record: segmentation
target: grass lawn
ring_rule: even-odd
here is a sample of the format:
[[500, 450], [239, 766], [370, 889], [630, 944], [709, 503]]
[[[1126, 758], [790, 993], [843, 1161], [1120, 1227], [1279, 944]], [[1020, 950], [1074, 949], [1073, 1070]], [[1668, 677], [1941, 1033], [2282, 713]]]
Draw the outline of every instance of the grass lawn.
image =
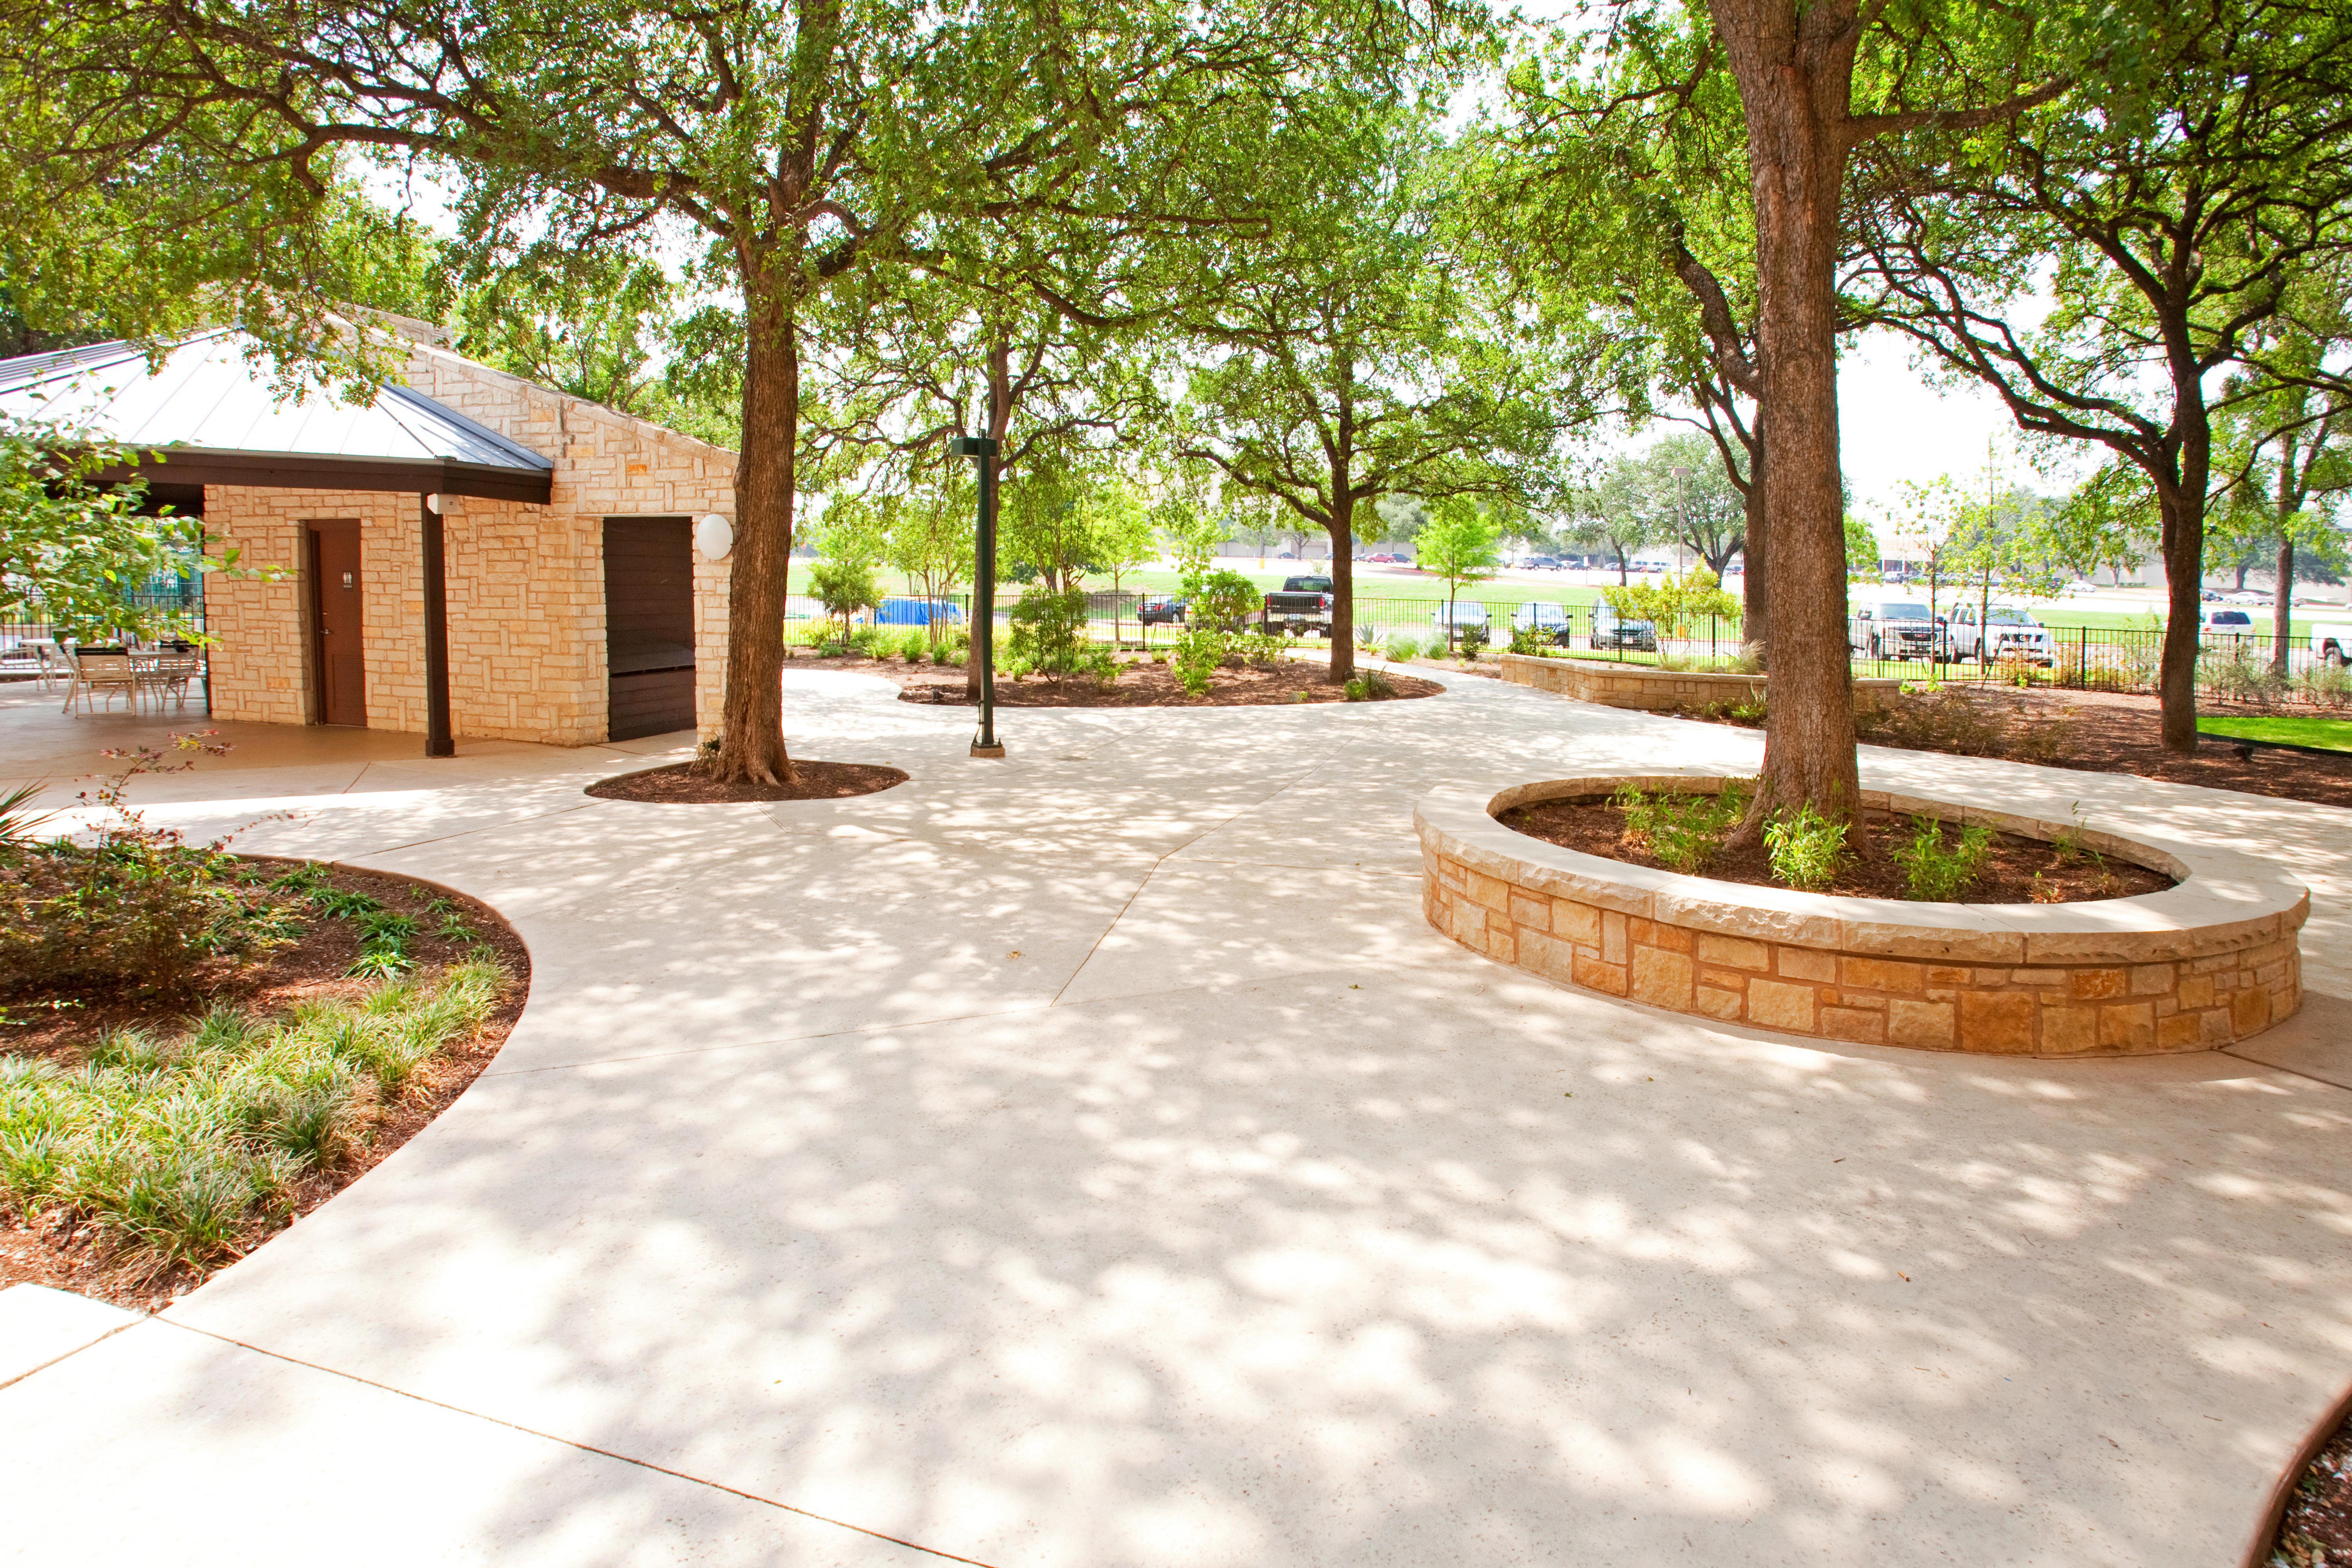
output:
[[2200, 732], [2352, 753], [2352, 720], [2282, 715], [2278, 716], [2201, 716], [2199, 721]]

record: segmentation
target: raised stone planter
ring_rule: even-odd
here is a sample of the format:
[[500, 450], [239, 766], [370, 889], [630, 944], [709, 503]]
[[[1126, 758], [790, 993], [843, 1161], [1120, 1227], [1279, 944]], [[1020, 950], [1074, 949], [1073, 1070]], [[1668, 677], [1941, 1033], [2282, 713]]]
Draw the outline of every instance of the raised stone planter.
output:
[[[1416, 807], [1428, 921], [1465, 947], [1548, 979], [1695, 1016], [1804, 1036], [1939, 1049], [2060, 1057], [2206, 1050], [2251, 1037], [2294, 1014], [2301, 1001], [2297, 934], [2309, 910], [2303, 883], [2268, 862], [2226, 850], [2090, 831], [2084, 840], [2100, 853], [2182, 879], [2174, 889], [2137, 898], [2058, 905], [1958, 905], [1834, 897], [1685, 876], [1580, 854], [1506, 828], [1494, 814], [1543, 799], [1605, 795], [1623, 785], [1712, 790], [1720, 781], [1691, 774], [1560, 778], [1502, 790], [1452, 786], [1425, 796]], [[2067, 825], [1865, 790], [1865, 807], [1988, 824], [2001, 831], [2051, 839]]]
[[[1702, 710], [1716, 704], [1762, 700], [1769, 678], [1763, 675], [1670, 671], [1650, 665], [1507, 654], [1500, 655], [1501, 679], [1577, 700], [1616, 708], [1662, 712]], [[1899, 679], [1872, 678], [1854, 680], [1855, 701], [1859, 709], [1881, 709], [1892, 703], [1901, 689]]]

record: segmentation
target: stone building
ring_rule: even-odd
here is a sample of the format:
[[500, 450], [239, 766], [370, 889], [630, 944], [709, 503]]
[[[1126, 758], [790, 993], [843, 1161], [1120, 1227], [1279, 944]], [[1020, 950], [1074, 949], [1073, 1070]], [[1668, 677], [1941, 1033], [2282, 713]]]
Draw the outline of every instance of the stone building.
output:
[[572, 745], [677, 731], [719, 729], [725, 649], [734, 453], [467, 360], [433, 342], [402, 339], [408, 361], [400, 379], [357, 405], [316, 389], [298, 396], [237, 332], [215, 330], [179, 342], [152, 367], [137, 348], [114, 342], [0, 362], [0, 412], [42, 419], [132, 448], [154, 496], [203, 517], [208, 552], [237, 552], [240, 572], [204, 579], [213, 716], [267, 722], [352, 724], [425, 734], [429, 754], [449, 755], [455, 735]]

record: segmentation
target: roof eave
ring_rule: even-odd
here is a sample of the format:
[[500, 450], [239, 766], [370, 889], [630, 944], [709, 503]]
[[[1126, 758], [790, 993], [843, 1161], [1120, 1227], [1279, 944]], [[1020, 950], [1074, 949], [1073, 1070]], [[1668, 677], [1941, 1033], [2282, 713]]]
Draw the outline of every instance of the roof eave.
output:
[[552, 470], [476, 463], [446, 458], [420, 459], [175, 447], [149, 451], [136, 463], [111, 467], [95, 476], [103, 482], [121, 482], [134, 478], [153, 481], [244, 487], [453, 495], [545, 505], [551, 500]]

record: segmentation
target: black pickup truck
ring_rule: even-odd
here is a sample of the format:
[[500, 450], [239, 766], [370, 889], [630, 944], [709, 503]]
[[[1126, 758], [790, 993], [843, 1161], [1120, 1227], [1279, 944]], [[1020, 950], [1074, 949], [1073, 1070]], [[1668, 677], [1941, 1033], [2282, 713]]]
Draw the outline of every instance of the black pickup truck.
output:
[[1333, 582], [1328, 576], [1294, 576], [1286, 578], [1281, 591], [1266, 593], [1261, 610], [1250, 617], [1253, 628], [1268, 632], [1279, 631], [1297, 637], [1313, 632], [1328, 638], [1332, 632]]

